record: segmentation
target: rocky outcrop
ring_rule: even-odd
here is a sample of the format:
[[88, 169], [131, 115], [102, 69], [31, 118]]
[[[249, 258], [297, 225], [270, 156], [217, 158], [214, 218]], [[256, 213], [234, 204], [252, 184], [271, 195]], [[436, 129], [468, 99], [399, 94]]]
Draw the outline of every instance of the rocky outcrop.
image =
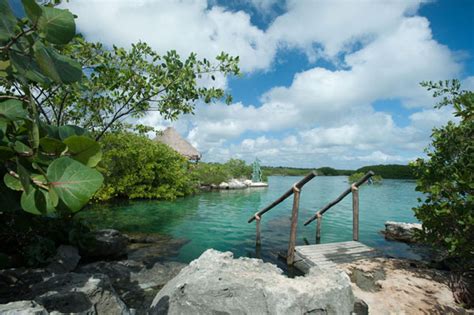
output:
[[0, 314], [3, 315], [20, 315], [18, 314], [25, 315], [47, 315], [48, 313], [45, 308], [34, 301], [17, 301], [9, 303], [0, 305]]
[[354, 300], [348, 276], [342, 272], [337, 271], [327, 272], [319, 272], [319, 270], [311, 270], [308, 276], [291, 279], [283, 275], [281, 270], [273, 264], [265, 263], [257, 259], [244, 258], [234, 259], [232, 253], [228, 252], [224, 253], [209, 249], [186, 267], [173, 279], [163, 287], [154, 299], [150, 309], [150, 314], [348, 314], [353, 310]]
[[236, 179], [233, 179], [229, 181], [228, 186], [229, 184], [229, 189], [243, 189], [248, 187], [245, 183], [241, 181]]
[[74, 313], [93, 314], [130, 314], [130, 311], [114, 290], [108, 277], [101, 274], [91, 274], [68, 273], [66, 274], [56, 275], [43, 282], [35, 284], [31, 289], [31, 299], [43, 306], [49, 312], [56, 312], [64, 314]]
[[104, 229], [91, 232], [85, 237], [85, 241], [81, 245], [80, 249], [81, 251], [81, 255], [92, 258], [103, 258], [108, 259], [113, 258], [117, 258], [125, 255], [126, 253], [128, 241], [127, 237], [122, 234], [118, 231], [113, 229]]
[[113, 286], [124, 302], [130, 307], [136, 309], [138, 314], [145, 314], [153, 299], [159, 290], [170, 280], [179, 273], [179, 271], [186, 265], [176, 262], [165, 262], [161, 263], [157, 262], [153, 266], [149, 266], [137, 261], [125, 260], [126, 261], [108, 262], [97, 262], [86, 265], [79, 268], [77, 272], [86, 273], [102, 273], [108, 276], [111, 280]]
[[52, 258], [51, 262], [46, 269], [51, 272], [56, 274], [69, 272], [74, 270], [77, 266], [81, 257], [80, 256], [77, 248], [72, 246], [66, 245], [62, 245], [58, 247], [56, 255]]
[[416, 233], [422, 230], [422, 225], [418, 223], [408, 223], [388, 221], [385, 224], [385, 231], [382, 231], [386, 239], [398, 241], [408, 243], [416, 243]]

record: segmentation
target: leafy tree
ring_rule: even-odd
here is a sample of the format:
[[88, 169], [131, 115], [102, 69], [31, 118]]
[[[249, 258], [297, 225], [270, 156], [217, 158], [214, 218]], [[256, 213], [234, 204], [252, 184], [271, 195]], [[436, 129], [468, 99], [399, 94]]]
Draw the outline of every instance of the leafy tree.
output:
[[149, 139], [145, 136], [124, 132], [122, 133], [108, 133], [102, 138], [103, 158], [98, 167], [104, 176], [104, 185], [94, 197], [98, 200], [108, 200], [114, 198], [125, 198], [134, 199], [138, 198], [173, 199], [192, 193], [195, 187], [187, 167], [188, 161], [178, 153], [166, 145]]
[[226, 182], [231, 179], [231, 175], [228, 167], [223, 164], [215, 163], [206, 163], [202, 162], [192, 167], [192, 174], [193, 178], [197, 181], [199, 185], [218, 185], [223, 182]]
[[[165, 119], [176, 119], [180, 114], [192, 113], [197, 99], [209, 103], [217, 99], [224, 99], [229, 104], [232, 100], [231, 96], [225, 93], [223, 89], [212, 87], [204, 87], [202, 80], [214, 81], [217, 73], [225, 75], [239, 75], [238, 65], [239, 57], [232, 57], [225, 53], [218, 54], [215, 64], [206, 59], [199, 60], [193, 52], [184, 61], [173, 49], [162, 56], [154, 51], [148, 44], [141, 42], [132, 45], [130, 50], [114, 46], [110, 49], [99, 43], [89, 43], [78, 35], [72, 42], [62, 47], [62, 53], [79, 62], [85, 68], [81, 80], [67, 86], [58, 81], [48, 85], [36, 84], [32, 87], [32, 96], [38, 104], [39, 115], [50, 124], [57, 126], [68, 124], [77, 125], [92, 131], [98, 141], [109, 130], [123, 130], [131, 126], [125, 122], [128, 117], [136, 118], [141, 117], [148, 111], [158, 111]], [[9, 91], [18, 92], [17, 86], [13, 84], [5, 84]]]
[[447, 249], [451, 256], [462, 258], [458, 262], [471, 264], [474, 257], [474, 199], [473, 195], [474, 187], [474, 92], [460, 90], [460, 83], [456, 80], [436, 83], [424, 81], [421, 85], [434, 92], [434, 97], [442, 97], [441, 102], [435, 107], [453, 106], [454, 114], [459, 120], [458, 122], [451, 122], [440, 128], [433, 129], [432, 136], [432, 144], [425, 150], [429, 158], [423, 159], [418, 159], [412, 164], [414, 172], [418, 179], [417, 184], [417, 190], [425, 194], [424, 200], [419, 200], [422, 204], [414, 209], [416, 217], [423, 222], [423, 235], [426, 240], [435, 245]]
[[[362, 172], [358, 172], [354, 173], [348, 177], [348, 181], [351, 183], [355, 183], [356, 182], [363, 177], [366, 173]], [[378, 184], [382, 183], [383, 180], [381, 176], [379, 175], [375, 175], [371, 177], [372, 182], [376, 184]]]
[[2, 178], [0, 186], [2, 210], [6, 211], [21, 208], [27, 212], [34, 214], [60, 215], [66, 217], [82, 208], [101, 185], [103, 179], [100, 173], [94, 169], [101, 157], [100, 145], [88, 136], [87, 130], [71, 125], [50, 125], [41, 118], [39, 112], [41, 108], [36, 99], [34, 90], [39, 86], [45, 89], [55, 86], [66, 86], [82, 79], [82, 71], [79, 63], [59, 52], [58, 48], [69, 43], [75, 34], [74, 16], [68, 11], [55, 8], [51, 6], [40, 6], [33, 0], [22, 0], [26, 18], [16, 18], [6, 0], [0, 0], [0, 76], [1, 80], [0, 111], [0, 174]]
[[228, 171], [230, 177], [237, 179], [249, 179], [252, 173], [252, 168], [249, 164], [248, 166], [245, 161], [238, 159], [231, 159], [225, 163], [224, 166]]
[[415, 179], [413, 172], [409, 165], [387, 164], [385, 165], [375, 165], [365, 166], [360, 168], [355, 171], [358, 172], [366, 173], [371, 170], [384, 178], [397, 179]]

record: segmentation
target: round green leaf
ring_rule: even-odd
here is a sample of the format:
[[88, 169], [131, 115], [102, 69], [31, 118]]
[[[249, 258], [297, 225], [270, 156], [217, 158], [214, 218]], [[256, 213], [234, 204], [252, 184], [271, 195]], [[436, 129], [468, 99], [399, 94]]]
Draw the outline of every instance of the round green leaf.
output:
[[62, 157], [52, 162], [48, 168], [47, 173], [47, 177], [49, 181], [50, 187], [52, 187], [60, 199], [71, 211], [76, 212], [80, 210], [100, 187], [102, 185], [103, 179], [102, 175], [96, 170], [86, 166], [79, 162], [67, 157]]
[[74, 17], [71, 12], [67, 10], [54, 8], [50, 7], [41, 7], [42, 13], [38, 20], [38, 24], [37, 24], [40, 35], [50, 42], [56, 44], [66, 44], [74, 37], [76, 30], [75, 26]]
[[84, 129], [73, 125], [66, 125], [59, 127], [58, 134], [59, 132], [59, 137], [62, 141], [63, 140], [70, 137], [71, 136], [76, 135], [81, 136], [79, 135], [84, 135], [88, 132]]
[[5, 0], [0, 0], [0, 41], [6, 41], [15, 35], [14, 31], [17, 21], [9, 4], [9, 1]]
[[46, 137], [40, 139], [40, 146], [41, 150], [45, 153], [59, 156], [66, 148], [66, 144], [65, 144], [59, 140], [52, 138]]
[[7, 100], [0, 103], [0, 116], [3, 116], [10, 120], [27, 119], [28, 119], [28, 112], [24, 109], [22, 101], [11, 99]]
[[55, 207], [50, 199], [47, 191], [42, 189], [36, 188], [32, 188], [29, 193], [25, 192], [22, 193], [20, 202], [23, 209], [27, 212], [38, 215], [55, 212]]
[[30, 56], [19, 54], [12, 49], [9, 54], [12, 64], [17, 73], [16, 76], [20, 75], [32, 81], [45, 84], [51, 81], [45, 76], [44, 76], [35, 60]]
[[19, 179], [7, 173], [6, 172], [3, 179], [6, 186], [11, 189], [17, 191], [23, 191], [23, 188], [21, 183]]
[[38, 20], [42, 13], [42, 11], [41, 7], [37, 4], [35, 0], [22, 0], [22, 3], [26, 14], [32, 24], [36, 24]]
[[93, 167], [97, 165], [101, 159], [102, 153], [99, 143], [92, 139], [88, 137], [84, 136], [71, 136], [64, 140], [64, 142], [68, 148], [68, 153], [70, 153], [71, 157], [80, 162], [90, 167]]
[[47, 76], [57, 83], [72, 83], [80, 80], [82, 76], [82, 69], [79, 63], [70, 58], [57, 53], [54, 49], [47, 47], [40, 42], [36, 42], [33, 47], [34, 51], [34, 56], [37, 63], [43, 74]]

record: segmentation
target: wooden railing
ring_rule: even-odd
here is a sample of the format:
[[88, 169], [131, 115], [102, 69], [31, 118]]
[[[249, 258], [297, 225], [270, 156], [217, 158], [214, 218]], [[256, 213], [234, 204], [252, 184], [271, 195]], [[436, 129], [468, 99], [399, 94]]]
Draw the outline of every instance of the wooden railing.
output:
[[272, 203], [266, 207], [256, 213], [248, 219], [248, 223], [250, 223], [256, 219], [256, 244], [258, 247], [261, 243], [260, 228], [260, 222], [263, 215], [292, 195], [294, 195], [292, 210], [290, 236], [287, 255], [287, 262], [290, 266], [294, 261], [294, 256], [296, 240], [296, 234], [298, 214], [300, 194], [301, 190], [305, 184], [314, 178], [317, 174], [314, 170], [298, 182], [293, 185], [290, 189]]
[[327, 211], [346, 197], [350, 193], [352, 193], [353, 201], [353, 240], [358, 241], [359, 239], [359, 200], [358, 187], [365, 183], [368, 179], [374, 175], [374, 172], [370, 171], [360, 179], [354, 183], [334, 200], [329, 203], [323, 207], [318, 211], [309, 219], [303, 224], [306, 226], [313, 221], [317, 219], [316, 232], [316, 240], [317, 244], [320, 241], [322, 216]]

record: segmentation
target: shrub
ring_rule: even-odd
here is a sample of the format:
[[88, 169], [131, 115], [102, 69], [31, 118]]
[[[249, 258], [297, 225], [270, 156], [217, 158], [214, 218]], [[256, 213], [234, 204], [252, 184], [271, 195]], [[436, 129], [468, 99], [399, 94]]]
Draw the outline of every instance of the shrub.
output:
[[166, 145], [149, 139], [145, 136], [125, 132], [107, 134], [101, 141], [103, 152], [103, 158], [98, 168], [104, 176], [104, 185], [95, 196], [96, 200], [107, 200], [118, 197], [131, 199], [142, 198], [165, 199], [174, 199], [192, 193], [194, 188], [186, 159], [178, 153]]

